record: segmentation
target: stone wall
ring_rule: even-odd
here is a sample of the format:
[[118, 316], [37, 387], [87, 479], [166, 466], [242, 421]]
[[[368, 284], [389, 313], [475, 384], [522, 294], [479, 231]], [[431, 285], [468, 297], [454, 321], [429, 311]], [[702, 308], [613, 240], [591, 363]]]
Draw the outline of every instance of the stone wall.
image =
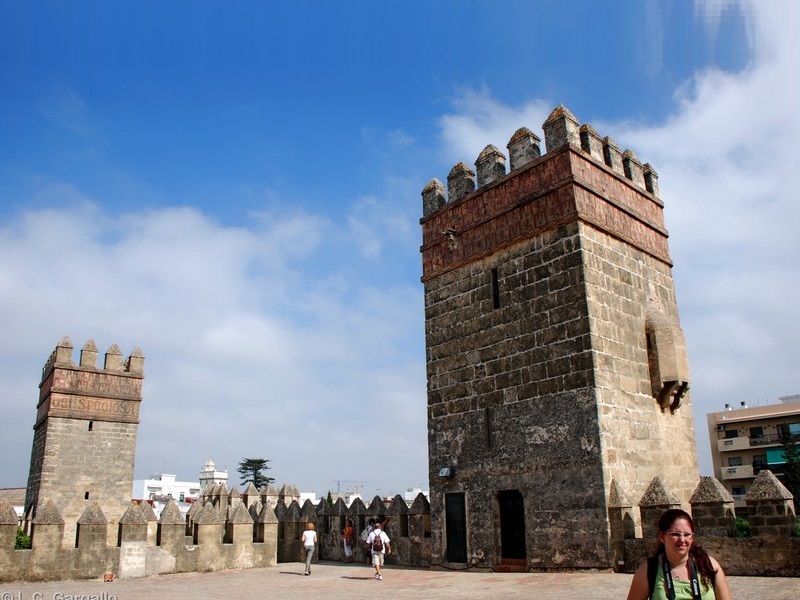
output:
[[[430, 565], [430, 505], [421, 493], [410, 507], [397, 495], [388, 505], [376, 497], [367, 508], [359, 498], [348, 508], [341, 500], [331, 507], [323, 500], [315, 507], [309, 500], [300, 506], [295, 486], [285, 486], [277, 493], [270, 485], [259, 491], [250, 487], [242, 493], [219, 486], [205, 490], [203, 500], [194, 503], [184, 518], [173, 499], [169, 500], [158, 520], [149, 504], [130, 504], [124, 514], [112, 523], [96, 501], [90, 504], [75, 524], [76, 540], [72, 547], [62, 546], [65, 522], [54, 502], [47, 499], [39, 506], [31, 526], [32, 549], [14, 550], [17, 519], [12, 507], [5, 501], [0, 501], [0, 581], [99, 578], [107, 571], [121, 578], [133, 578], [167, 573], [198, 572], [273, 566], [279, 562], [304, 562], [305, 553], [299, 538], [309, 521], [315, 524], [319, 541], [314, 560], [344, 560], [342, 533], [347, 518], [351, 519], [359, 534], [371, 517], [381, 519], [391, 540], [392, 553], [386, 559], [387, 564], [422, 567]], [[355, 549], [355, 561], [366, 562], [367, 551], [359, 539]]]
[[[368, 507], [358, 498], [348, 507], [340, 499], [332, 506], [328, 506], [326, 501], [321, 501], [315, 510], [315, 521], [321, 542], [320, 558], [327, 560], [344, 561], [344, 550], [342, 533], [347, 519], [351, 520], [358, 536], [364, 530], [370, 518], [381, 519], [383, 527], [390, 539], [392, 552], [386, 556], [386, 564], [422, 567], [430, 566], [431, 531], [430, 524], [430, 505], [424, 495], [419, 494], [410, 507], [400, 495], [395, 496], [388, 505], [376, 496]], [[357, 537], [354, 553], [354, 562], [365, 562], [369, 553], [361, 539]]]
[[[719, 481], [710, 477], [702, 477], [690, 500], [689, 509], [697, 529], [696, 543], [717, 559], [728, 575], [753, 576], [775, 576], [800, 577], [800, 538], [795, 533], [797, 520], [790, 493], [770, 471], [760, 471], [746, 497], [752, 537], [734, 538], [734, 524], [736, 517], [733, 499]], [[656, 522], [664, 510], [682, 507], [674, 494], [656, 477], [635, 507], [618, 505], [609, 509], [610, 520], [619, 525], [634, 512], [640, 512], [644, 535], [636, 535], [632, 528], [626, 531], [624, 526], [615, 528], [624, 550], [617, 564], [617, 570], [631, 573], [657, 549]]]
[[[271, 509], [265, 508], [253, 518], [243, 504], [239, 510], [223, 511], [221, 515], [209, 502], [190, 525], [181, 514], [175, 502], [170, 499], [157, 522], [149, 505], [130, 504], [124, 515], [110, 523], [97, 502], [91, 503], [75, 525], [76, 539], [73, 547], [62, 546], [65, 522], [54, 503], [47, 498], [39, 507], [31, 525], [32, 548], [28, 550], [14, 550], [14, 541], [17, 525], [10, 523], [9, 507], [5, 501], [0, 502], [0, 581], [78, 579], [97, 578], [108, 572], [125, 579], [168, 573], [201, 572], [229, 569], [264, 567], [277, 564], [277, 521]], [[115, 539], [115, 544], [108, 544], [108, 538]]]
[[[342, 528], [349, 517], [359, 533], [371, 517], [382, 521], [391, 541], [392, 553], [385, 558], [388, 565], [438, 568], [431, 561], [432, 540], [430, 505], [421, 493], [409, 507], [399, 495], [387, 504], [377, 497], [367, 506], [358, 499], [349, 508], [340, 501], [329, 507], [324, 500], [315, 506], [309, 500], [301, 506], [291, 488], [284, 487], [280, 492], [268, 489], [241, 494], [236, 490], [207, 490], [203, 500], [194, 504], [185, 518], [171, 500], [157, 520], [149, 504], [131, 504], [114, 527], [97, 503], [91, 503], [78, 521], [75, 547], [62, 547], [64, 521], [54, 503], [46, 499], [32, 524], [33, 546], [30, 550], [14, 550], [17, 519], [12, 507], [5, 501], [0, 501], [0, 581], [100, 578], [107, 571], [123, 579], [161, 574], [264, 567], [305, 560], [299, 537], [308, 522], [314, 522], [320, 544], [313, 560], [343, 561]], [[732, 498], [716, 479], [703, 477], [691, 497], [690, 510], [698, 529], [698, 540], [732, 575], [800, 577], [800, 538], [793, 535], [795, 519], [791, 495], [769, 471], [762, 471], [748, 498], [753, 538], [732, 538], [735, 515]], [[655, 522], [664, 510], [682, 505], [660, 479], [655, 477], [636, 506], [625, 500], [626, 494], [615, 484], [608, 512], [613, 542], [619, 546], [615, 570], [631, 573], [656, 548]], [[521, 571], [562, 571], [580, 568], [567, 565], [526, 565]], [[360, 542], [355, 547], [355, 562], [364, 562], [368, 552]], [[634, 514], [642, 519], [644, 534], [631, 527]], [[108, 529], [114, 529], [116, 542], [108, 545]], [[598, 545], [606, 536], [599, 534]]]
[[[633, 495], [641, 496], [655, 475], [661, 477], [682, 503], [687, 503], [698, 478], [693, 418], [689, 393], [682, 397], [680, 410], [671, 410], [654, 402], [653, 380], [650, 370], [648, 336], [654, 321], [670, 323], [672, 332], [680, 332], [676, 298], [670, 266], [635, 247], [589, 224], [581, 224], [581, 246], [584, 252], [584, 274], [595, 376], [594, 380], [600, 431], [600, 443], [605, 482], [616, 481]], [[686, 349], [681, 335], [681, 346]]]

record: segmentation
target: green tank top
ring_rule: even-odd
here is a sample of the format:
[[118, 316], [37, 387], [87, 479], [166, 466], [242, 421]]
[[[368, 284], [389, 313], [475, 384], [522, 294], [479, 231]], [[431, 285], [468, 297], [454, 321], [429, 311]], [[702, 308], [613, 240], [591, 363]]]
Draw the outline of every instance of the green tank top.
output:
[[[673, 583], [676, 595], [676, 600], [692, 600], [691, 585], [690, 581], [677, 579], [673, 578]], [[660, 561], [655, 582], [655, 587], [650, 600], [667, 600], [662, 568]], [[709, 584], [706, 589], [701, 579], [701, 600], [717, 600], [713, 586]]]

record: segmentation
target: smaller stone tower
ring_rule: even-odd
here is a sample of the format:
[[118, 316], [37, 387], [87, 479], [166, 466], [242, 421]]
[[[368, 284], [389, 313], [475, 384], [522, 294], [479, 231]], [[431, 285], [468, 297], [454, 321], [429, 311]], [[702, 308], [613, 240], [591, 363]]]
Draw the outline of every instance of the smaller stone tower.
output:
[[81, 350], [79, 366], [72, 362], [73, 345], [68, 337], [61, 340], [43, 368], [26, 497], [26, 519], [29, 523], [46, 497], [52, 500], [65, 521], [64, 546], [71, 546], [75, 544], [76, 522], [90, 503], [97, 501], [112, 525], [109, 529], [109, 539], [116, 540], [116, 524], [130, 504], [133, 480], [136, 440], [142, 391], [144, 357], [138, 346], [125, 361], [117, 345], [112, 345], [105, 355], [104, 368], [96, 368], [98, 352], [94, 342], [90, 339]]

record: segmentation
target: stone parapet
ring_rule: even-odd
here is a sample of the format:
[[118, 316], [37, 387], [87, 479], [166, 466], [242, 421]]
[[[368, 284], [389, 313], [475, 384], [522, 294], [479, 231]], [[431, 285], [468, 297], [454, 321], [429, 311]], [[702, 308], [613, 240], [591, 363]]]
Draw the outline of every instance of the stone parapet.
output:
[[754, 537], [768, 537], [786, 535], [792, 535], [795, 529], [796, 519], [792, 495], [770, 470], [762, 470], [755, 478], [749, 490], [744, 499], [748, 508], [748, 517]]
[[[98, 578], [108, 571], [121, 578], [134, 578], [167, 573], [200, 572], [228, 569], [265, 567], [275, 565], [277, 560], [277, 520], [271, 510], [265, 507], [259, 520], [262, 529], [261, 540], [255, 541], [257, 527], [242, 503], [232, 510], [228, 521], [221, 518], [212, 503], [205, 504], [196, 521], [197, 533], [195, 539], [185, 536], [185, 522], [174, 500], [169, 501], [162, 512], [155, 543], [148, 541], [147, 529], [149, 522], [143, 506], [131, 503], [118, 519], [115, 544], [109, 544], [106, 530], [111, 526], [99, 503], [90, 503], [75, 525], [77, 534], [72, 547], [62, 546], [64, 522], [54, 502], [45, 499], [32, 523], [32, 549], [15, 551], [12, 533], [16, 535], [16, 523], [0, 524], [0, 582], [18, 581]], [[0, 501], [0, 522], [5, 513]], [[225, 531], [232, 532], [228, 540], [223, 540]]]
[[699, 485], [690, 499], [690, 503], [692, 507], [692, 515], [698, 530], [705, 536], [716, 536], [729, 537], [733, 535], [734, 531], [735, 516], [734, 501], [727, 489], [715, 478], [706, 476], [701, 476]]
[[[718, 480], [703, 476], [692, 495], [690, 514], [696, 526], [697, 540], [709, 554], [718, 560], [728, 576], [769, 576], [800, 577], [800, 540], [787, 525], [795, 523], [793, 511], [786, 512], [787, 500], [791, 505], [792, 497], [770, 471], [761, 471], [759, 486], [754, 485], [755, 491], [746, 501], [753, 537], [735, 538], [732, 523], [736, 517], [732, 497]], [[640, 537], [624, 539], [624, 559], [618, 566], [618, 570], [632, 574], [658, 547], [657, 522], [662, 512], [661, 508], [677, 508], [669, 503], [672, 493], [659, 482], [646, 492], [639, 504], [644, 534]], [[645, 511], [644, 508], [656, 508], [652, 501], [660, 504], [659, 510]]]

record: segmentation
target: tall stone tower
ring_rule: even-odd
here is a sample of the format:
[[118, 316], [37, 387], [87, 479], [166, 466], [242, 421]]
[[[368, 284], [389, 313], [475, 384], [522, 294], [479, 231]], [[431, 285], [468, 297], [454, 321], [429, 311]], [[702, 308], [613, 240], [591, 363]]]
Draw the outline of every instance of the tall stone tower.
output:
[[463, 162], [452, 168], [445, 185], [434, 179], [423, 189], [422, 250], [426, 325], [429, 461], [434, 564], [519, 569], [610, 568], [615, 561], [609, 506], [637, 502], [656, 475], [686, 504], [699, 479], [689, 388], [688, 359], [679, 319], [656, 171], [585, 124], [560, 105], [543, 124], [547, 154], [540, 155], [539, 138], [523, 127], [509, 141], [510, 171], [506, 173], [504, 154], [489, 144], [477, 158], [476, 174]]
[[[142, 390], [144, 356], [137, 347], [125, 362], [117, 345], [113, 344], [105, 355], [105, 364], [101, 370], [96, 367], [98, 352], [93, 340], [89, 340], [81, 350], [79, 366], [72, 363], [73, 345], [66, 336], [60, 342], [43, 368], [26, 497], [26, 518], [31, 521], [39, 504], [46, 498], [53, 500], [65, 522], [64, 546], [74, 546], [77, 520], [94, 500], [98, 501], [107, 519], [113, 526], [130, 505], [133, 483], [135, 450]], [[116, 532], [110, 527], [109, 538], [115, 540]]]

